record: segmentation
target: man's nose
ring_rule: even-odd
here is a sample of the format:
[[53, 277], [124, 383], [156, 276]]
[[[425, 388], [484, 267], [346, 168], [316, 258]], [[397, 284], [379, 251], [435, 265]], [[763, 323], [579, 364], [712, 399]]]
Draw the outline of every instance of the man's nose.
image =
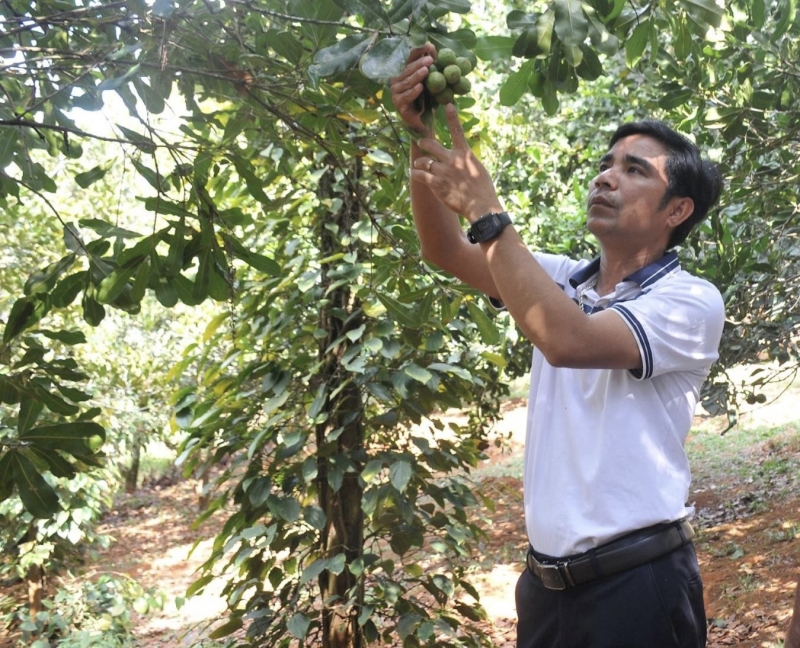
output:
[[597, 187], [603, 186], [610, 187], [614, 187], [616, 183], [616, 175], [613, 170], [614, 169], [610, 167], [598, 173], [596, 177], [594, 178], [593, 185]]

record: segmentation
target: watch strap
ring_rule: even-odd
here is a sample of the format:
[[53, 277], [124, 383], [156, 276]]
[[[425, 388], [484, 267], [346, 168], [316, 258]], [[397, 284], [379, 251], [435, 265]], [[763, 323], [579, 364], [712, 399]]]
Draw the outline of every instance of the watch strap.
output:
[[473, 244], [486, 242], [495, 238], [500, 235], [504, 228], [512, 222], [510, 217], [507, 212], [494, 212], [483, 215], [473, 222], [467, 232], [468, 240]]

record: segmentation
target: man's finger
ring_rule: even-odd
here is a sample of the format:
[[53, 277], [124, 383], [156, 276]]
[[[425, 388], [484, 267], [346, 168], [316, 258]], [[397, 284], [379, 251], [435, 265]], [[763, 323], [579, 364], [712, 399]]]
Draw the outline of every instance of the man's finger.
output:
[[430, 156], [437, 160], [444, 160], [447, 158], [449, 151], [439, 142], [432, 138], [426, 137], [427, 138], [422, 138], [417, 141], [417, 146], [424, 151]]
[[454, 150], [455, 149], [468, 149], [469, 147], [462, 127], [459, 120], [457, 111], [454, 103], [450, 103], [445, 106], [445, 112]]
[[435, 47], [432, 43], [428, 42], [423, 45], [417, 48], [413, 48], [410, 52], [408, 59], [408, 62], [411, 62], [426, 55], [435, 56], [436, 51]]

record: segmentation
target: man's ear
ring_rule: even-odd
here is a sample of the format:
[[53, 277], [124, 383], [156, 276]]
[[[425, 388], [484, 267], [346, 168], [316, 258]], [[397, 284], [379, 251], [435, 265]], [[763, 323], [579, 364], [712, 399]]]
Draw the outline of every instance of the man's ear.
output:
[[687, 219], [694, 212], [694, 203], [692, 199], [688, 197], [675, 197], [670, 201], [669, 210], [669, 214], [667, 223], [670, 227], [675, 228]]

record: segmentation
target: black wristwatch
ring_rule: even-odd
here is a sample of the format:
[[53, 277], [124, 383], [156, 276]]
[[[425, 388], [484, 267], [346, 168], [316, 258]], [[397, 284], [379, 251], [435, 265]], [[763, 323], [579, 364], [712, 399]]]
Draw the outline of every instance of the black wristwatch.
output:
[[495, 238], [500, 235], [504, 228], [512, 222], [510, 216], [505, 212], [489, 213], [482, 216], [471, 224], [471, 226], [467, 232], [468, 240], [473, 244], [486, 242]]

